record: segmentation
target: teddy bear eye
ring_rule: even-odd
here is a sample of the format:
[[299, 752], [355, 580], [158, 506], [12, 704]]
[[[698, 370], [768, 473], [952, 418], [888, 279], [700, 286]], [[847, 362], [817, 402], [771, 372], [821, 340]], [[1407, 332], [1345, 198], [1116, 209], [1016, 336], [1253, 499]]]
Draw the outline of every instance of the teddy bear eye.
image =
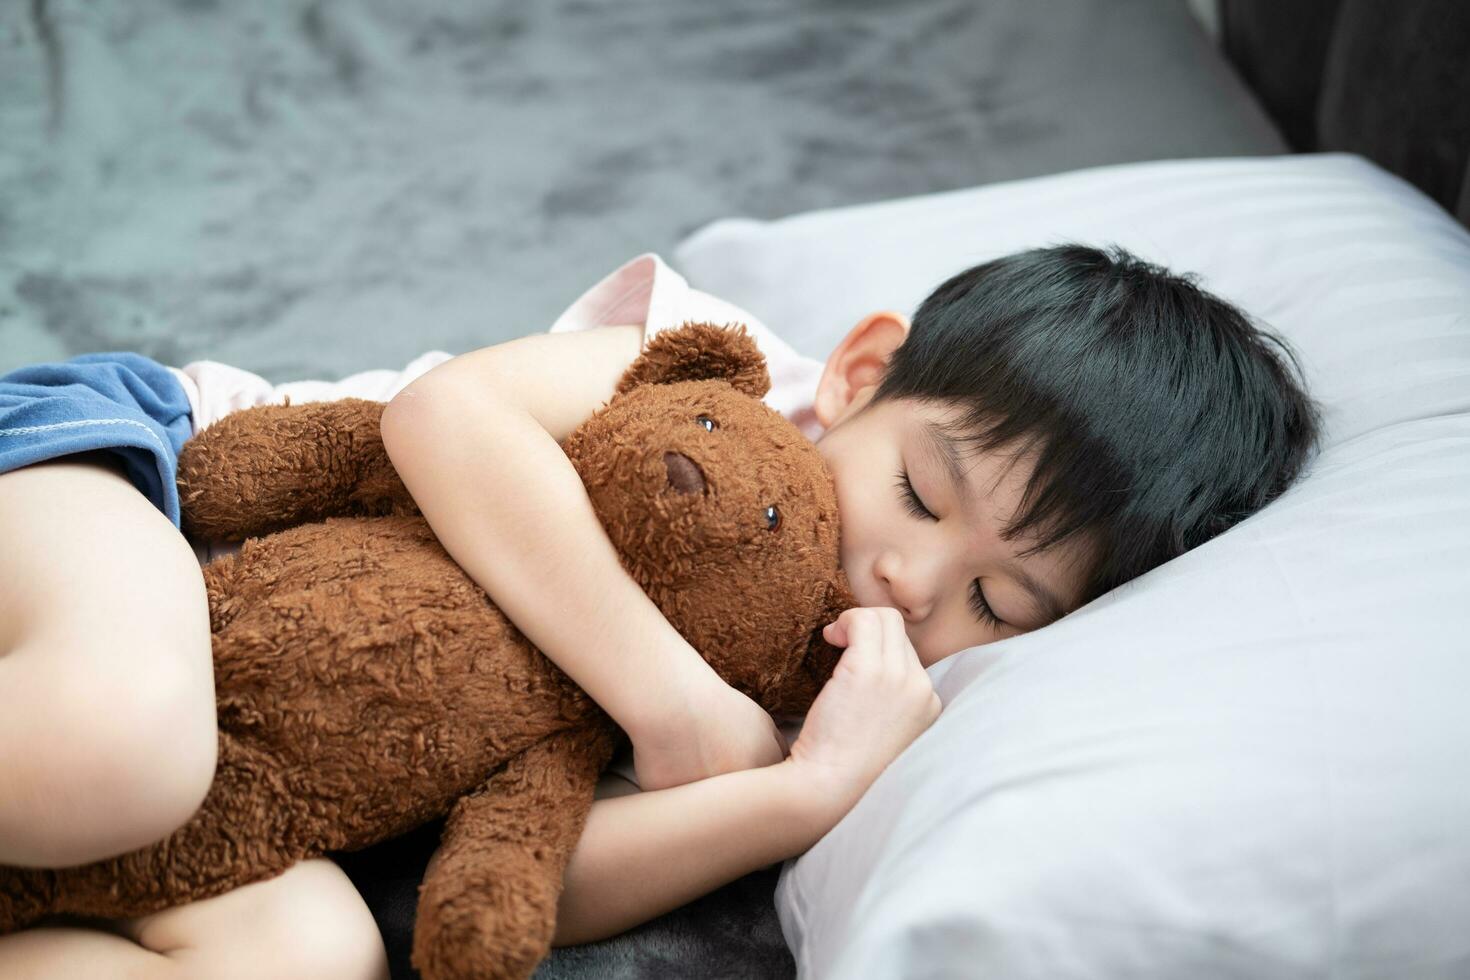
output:
[[715, 421], [707, 416], [702, 415], [697, 417], [697, 423], [703, 426], [706, 430], [711, 432], [720, 426]]
[[776, 531], [781, 526], [782, 518], [780, 513], [777, 507], [773, 505], [766, 508], [765, 514], [769, 531]]

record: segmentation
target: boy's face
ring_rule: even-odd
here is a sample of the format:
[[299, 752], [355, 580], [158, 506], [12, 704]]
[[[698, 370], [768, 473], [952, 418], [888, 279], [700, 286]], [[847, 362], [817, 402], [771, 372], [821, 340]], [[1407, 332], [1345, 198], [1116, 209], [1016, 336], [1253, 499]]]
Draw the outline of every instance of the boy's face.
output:
[[[908, 321], [899, 314], [879, 313], [862, 320], [829, 358], [817, 394], [816, 413], [827, 429], [816, 443], [834, 477], [841, 522], [841, 560], [859, 605], [898, 608], [905, 620], [908, 638], [926, 667], [956, 652], [1037, 629], [1075, 607], [1081, 583], [1069, 561], [1082, 557], [1071, 539], [1049, 552], [1016, 559], [1032, 542], [1002, 540], [999, 532], [1016, 512], [1033, 463], [1003, 454], [960, 456], [956, 475], [947, 464], [938, 426], [958, 414], [946, 406], [908, 401], [869, 404], [883, 366], [907, 333]], [[1058, 609], [1034, 598], [1024, 584], [1027, 578], [1056, 600]], [[994, 622], [981, 610], [983, 602], [1000, 622]], [[910, 498], [904, 475], [917, 499]]]

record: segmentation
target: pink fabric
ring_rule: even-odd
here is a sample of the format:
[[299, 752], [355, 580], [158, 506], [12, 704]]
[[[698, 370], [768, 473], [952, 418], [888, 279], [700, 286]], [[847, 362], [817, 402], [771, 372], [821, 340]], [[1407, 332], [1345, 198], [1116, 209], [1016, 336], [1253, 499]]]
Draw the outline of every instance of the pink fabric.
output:
[[417, 357], [402, 370], [380, 369], [356, 373], [335, 382], [312, 380], [273, 385], [261, 376], [220, 362], [207, 360], [191, 362], [182, 368], [169, 368], [183, 385], [192, 409], [193, 432], [197, 433], [231, 412], [259, 405], [332, 400], [350, 397], [387, 401], [413, 380], [454, 355], [441, 351], [429, 351]]
[[722, 324], [743, 323], [765, 356], [773, 387], [762, 400], [797, 425], [813, 441], [824, 431], [813, 410], [814, 394], [824, 366], [823, 362], [803, 356], [752, 315], [733, 304], [694, 289], [655, 253], [646, 253], [627, 262], [584, 293], [553, 323], [549, 333], [568, 332], [609, 325], [644, 324], [644, 345], [658, 332], [693, 320]]
[[[549, 332], [569, 332], [607, 325], [644, 324], [644, 343], [661, 330], [690, 321], [744, 324], [766, 357], [773, 386], [763, 401], [790, 419], [813, 441], [823, 432], [812, 406], [824, 362], [802, 356], [761, 322], [739, 307], [694, 289], [655, 253], [645, 253], [625, 263], [585, 292], [555, 320]], [[386, 401], [424, 373], [455, 356], [445, 351], [429, 351], [415, 358], [403, 370], [369, 370], [332, 382], [312, 380], [273, 385], [259, 375], [216, 361], [205, 360], [170, 369], [183, 386], [191, 406], [195, 434], [228, 413], [257, 405], [329, 400], [352, 397]]]

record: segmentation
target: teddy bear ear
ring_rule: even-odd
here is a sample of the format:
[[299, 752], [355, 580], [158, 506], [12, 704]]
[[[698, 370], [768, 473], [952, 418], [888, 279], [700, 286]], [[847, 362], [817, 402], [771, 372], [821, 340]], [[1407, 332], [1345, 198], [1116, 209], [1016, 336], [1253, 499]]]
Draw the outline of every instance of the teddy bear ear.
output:
[[647, 384], [668, 384], [691, 380], [725, 380], [738, 390], [759, 400], [769, 391], [771, 384], [764, 357], [744, 324], [734, 323], [721, 326], [711, 323], [685, 322], [682, 326], [658, 332], [624, 373], [616, 388], [616, 394], [622, 394], [635, 387]]

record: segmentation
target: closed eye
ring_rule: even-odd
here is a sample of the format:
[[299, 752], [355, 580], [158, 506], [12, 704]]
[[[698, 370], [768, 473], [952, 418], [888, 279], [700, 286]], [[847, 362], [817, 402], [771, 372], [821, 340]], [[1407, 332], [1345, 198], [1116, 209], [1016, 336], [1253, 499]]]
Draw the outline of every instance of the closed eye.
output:
[[[925, 506], [914, 488], [905, 469], [898, 470], [896, 485], [904, 502], [911, 514], [920, 519], [937, 521], [938, 517]], [[969, 602], [970, 608], [981, 622], [997, 628], [1006, 623], [996, 616], [989, 604], [979, 580], [975, 579], [971, 584]]]
[[904, 501], [910, 512], [919, 519], [934, 520], [939, 520], [922, 502], [912, 484], [905, 469], [900, 469], [897, 475], [897, 486]]
[[970, 607], [980, 621], [997, 628], [1005, 623], [994, 614], [988, 603], [978, 578], [971, 583], [970, 598]]

